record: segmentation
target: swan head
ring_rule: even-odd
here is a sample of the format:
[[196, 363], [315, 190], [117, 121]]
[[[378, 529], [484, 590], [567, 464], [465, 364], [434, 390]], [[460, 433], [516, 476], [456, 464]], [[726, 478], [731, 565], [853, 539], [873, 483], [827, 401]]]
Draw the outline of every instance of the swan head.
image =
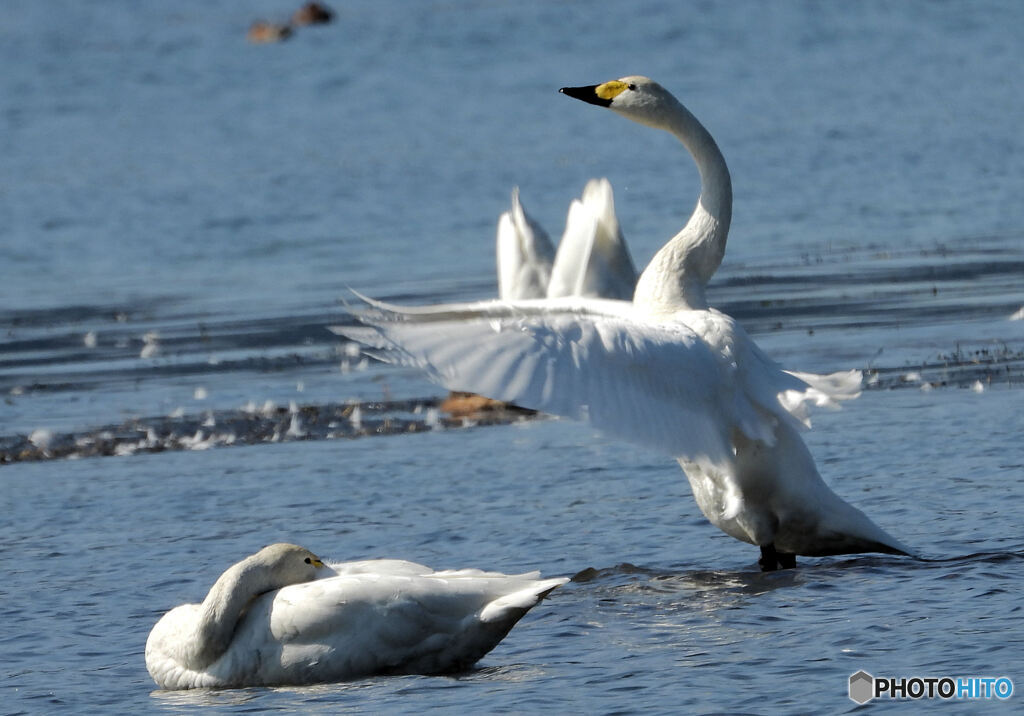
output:
[[254, 567], [259, 566], [268, 570], [271, 576], [271, 582], [276, 586], [283, 586], [311, 581], [317, 578], [319, 571], [325, 568], [325, 564], [320, 558], [310, 551], [297, 545], [285, 543], [276, 543], [265, 547], [250, 558]]
[[562, 87], [559, 92], [588, 103], [609, 108], [631, 120], [653, 127], [664, 129], [668, 127], [668, 120], [672, 112], [680, 106], [677, 100], [659, 84], [647, 77], [637, 75], [629, 76], [595, 85], [576, 87]]

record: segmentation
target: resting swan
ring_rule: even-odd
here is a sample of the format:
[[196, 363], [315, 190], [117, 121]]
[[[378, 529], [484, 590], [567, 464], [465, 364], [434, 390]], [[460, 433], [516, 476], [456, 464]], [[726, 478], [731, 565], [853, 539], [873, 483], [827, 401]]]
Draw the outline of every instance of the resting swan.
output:
[[423, 368], [437, 381], [548, 413], [585, 420], [611, 435], [652, 447], [679, 459], [699, 507], [708, 520], [734, 538], [760, 547], [762, 569], [795, 566], [795, 554], [817, 556], [864, 552], [908, 554], [910, 550], [836, 495], [821, 478], [798, 430], [809, 426], [809, 407], [830, 405], [859, 396], [860, 371], [818, 375], [786, 371], [768, 358], [732, 318], [708, 306], [704, 289], [723, 258], [732, 209], [731, 179], [724, 158], [710, 134], [674, 96], [647, 77], [632, 76], [593, 86], [562, 88], [563, 94], [612, 110], [636, 122], [672, 133], [688, 149], [699, 169], [702, 189], [695, 209], [683, 229], [657, 252], [638, 280], [632, 301], [572, 298], [525, 301], [493, 301], [429, 307], [399, 307], [368, 301], [376, 310], [361, 316], [368, 327], [337, 327], [336, 332], [380, 348], [393, 348], [383, 357]]
[[565, 230], [556, 252], [545, 230], [527, 214], [520, 201], [518, 189], [513, 191], [511, 210], [502, 214], [498, 224], [496, 250], [499, 296], [502, 300], [516, 300], [574, 295], [628, 300], [632, 296], [637, 277], [636, 271], [615, 215], [612, 188], [607, 179], [592, 179], [586, 184], [581, 198], [572, 200], [568, 213]]
[[328, 564], [301, 546], [275, 543], [229, 568], [215, 583], [203, 603], [178, 606], [163, 616], [150, 632], [145, 651], [147, 670], [162, 689], [313, 684], [376, 674], [414, 673], [431, 674], [465, 670], [498, 644], [518, 620], [566, 578], [538, 579], [538, 572], [513, 576], [476, 570], [440, 571], [397, 559]]

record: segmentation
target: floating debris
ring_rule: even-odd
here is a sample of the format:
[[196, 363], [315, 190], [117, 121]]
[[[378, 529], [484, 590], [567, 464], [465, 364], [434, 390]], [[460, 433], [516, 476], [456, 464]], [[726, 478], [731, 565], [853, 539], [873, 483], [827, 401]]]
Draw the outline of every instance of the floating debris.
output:
[[40, 449], [45, 450], [52, 444], [54, 437], [53, 432], [47, 429], [36, 429], [28, 437], [29, 442]]
[[864, 390], [888, 390], [918, 386], [924, 390], [947, 387], [968, 388], [980, 392], [991, 386], [1000, 384], [1017, 385], [1024, 383], [1024, 351], [1000, 345], [966, 349], [959, 346], [951, 353], [938, 355], [933, 359], [912, 368], [873, 368], [865, 372]]
[[291, 441], [370, 437], [467, 428], [486, 425], [504, 425], [544, 417], [536, 413], [515, 408], [491, 409], [472, 418], [444, 416], [439, 409], [440, 398], [414, 400], [279, 406], [268, 400], [261, 409], [251, 402], [240, 409], [204, 412], [196, 415], [186, 415], [178, 408], [172, 416], [133, 419], [121, 424], [64, 434], [38, 430], [29, 435], [0, 437], [0, 464], [48, 459], [105, 456], [123, 456], [172, 450], [204, 450], [217, 447]]
[[155, 331], [149, 331], [142, 338], [144, 344], [139, 357], [145, 359], [157, 356], [160, 352], [159, 333]]

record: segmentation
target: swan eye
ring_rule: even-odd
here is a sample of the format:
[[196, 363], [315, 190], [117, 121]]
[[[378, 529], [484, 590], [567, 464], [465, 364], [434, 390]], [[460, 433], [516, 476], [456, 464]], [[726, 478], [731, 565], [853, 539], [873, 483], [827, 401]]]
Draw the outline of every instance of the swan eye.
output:
[[307, 557], [303, 561], [307, 564], [312, 564], [312, 562], [311, 558]]
[[631, 83], [626, 87], [630, 90], [631, 90], [635, 91], [637, 88], [636, 84]]

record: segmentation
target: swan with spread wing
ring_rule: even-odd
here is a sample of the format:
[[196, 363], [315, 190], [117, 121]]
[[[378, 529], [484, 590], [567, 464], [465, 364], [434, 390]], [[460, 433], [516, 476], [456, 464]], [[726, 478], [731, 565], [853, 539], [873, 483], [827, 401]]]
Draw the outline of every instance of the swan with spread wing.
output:
[[830, 407], [859, 395], [861, 376], [858, 370], [824, 375], [787, 371], [767, 357], [733, 319], [707, 305], [706, 286], [723, 258], [732, 212], [731, 178], [723, 157], [711, 134], [673, 95], [648, 77], [632, 76], [591, 86], [562, 88], [561, 93], [675, 135], [691, 154], [700, 172], [701, 189], [697, 204], [685, 226], [657, 252], [639, 278], [631, 301], [578, 297], [482, 302], [421, 307], [397, 307], [366, 299], [372, 309], [359, 314], [364, 326], [338, 326], [336, 333], [383, 350], [383, 358], [421, 368], [440, 383], [556, 415], [584, 420], [607, 433], [675, 456], [685, 472], [700, 510], [710, 522], [734, 538], [759, 546], [764, 570], [794, 566], [796, 555], [818, 556], [866, 552], [909, 554], [909, 549], [832, 491], [821, 478], [799, 431], [808, 427], [811, 407]]

